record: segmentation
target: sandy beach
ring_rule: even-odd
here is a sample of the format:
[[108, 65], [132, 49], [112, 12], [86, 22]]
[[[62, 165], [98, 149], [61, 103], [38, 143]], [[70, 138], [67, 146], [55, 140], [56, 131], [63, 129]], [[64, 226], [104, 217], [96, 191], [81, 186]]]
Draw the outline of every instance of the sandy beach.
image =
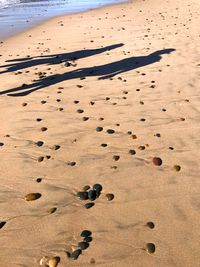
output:
[[151, 0], [137, 0], [127, 3], [113, 5], [87, 12], [55, 18], [29, 30], [0, 42], [0, 119], [1, 123], [0, 132], [0, 267], [35, 267], [39, 266], [62, 267], [74, 266], [79, 267], [97, 266], [106, 267], [200, 267], [199, 225], [200, 217], [199, 145], [200, 119], [199, 91], [200, 87], [200, 29], [200, 2], [196, 0], [169, 0], [165, 1]]

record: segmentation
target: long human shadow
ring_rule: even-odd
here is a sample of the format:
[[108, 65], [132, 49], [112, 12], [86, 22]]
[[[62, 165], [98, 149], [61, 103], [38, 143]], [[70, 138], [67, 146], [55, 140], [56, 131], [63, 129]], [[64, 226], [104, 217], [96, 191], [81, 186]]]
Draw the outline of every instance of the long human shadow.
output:
[[22, 70], [29, 67], [38, 66], [44, 64], [49, 65], [53, 65], [63, 63], [67, 61], [75, 60], [83, 58], [92, 56], [108, 51], [118, 48], [124, 45], [123, 43], [119, 43], [119, 44], [110, 45], [102, 48], [96, 49], [90, 49], [80, 50], [72, 52], [66, 53], [57, 54], [49, 55], [45, 55], [34, 57], [28, 57], [9, 60], [5, 61], [9, 64], [1, 65], [0, 64], [0, 68], [6, 68], [6, 70], [0, 71], [0, 74], [16, 71]]
[[116, 75], [126, 72], [148, 65], [155, 63], [161, 60], [163, 54], [169, 54], [176, 50], [169, 47], [169, 49], [160, 50], [150, 54], [146, 56], [132, 57], [124, 59], [107, 64], [91, 67], [86, 68], [82, 68], [62, 74], [57, 74], [42, 78], [29, 85], [25, 85], [0, 92], [0, 94], [7, 94], [10, 96], [24, 96], [41, 89], [67, 80], [75, 79], [85, 77], [96, 76], [100, 76], [97, 80], [108, 79], [113, 77]]

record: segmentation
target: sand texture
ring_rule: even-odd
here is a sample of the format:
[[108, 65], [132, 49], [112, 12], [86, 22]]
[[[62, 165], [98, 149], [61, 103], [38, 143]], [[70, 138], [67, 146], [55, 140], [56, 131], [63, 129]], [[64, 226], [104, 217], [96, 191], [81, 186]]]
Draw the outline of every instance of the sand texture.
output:
[[[200, 267], [200, 229], [199, 132], [200, 107], [199, 103], [200, 75], [200, 3], [196, 0], [171, 0], [165, 1], [151, 0], [145, 1], [137, 0], [132, 2], [108, 7], [79, 14], [55, 18], [23, 33], [3, 41], [0, 45], [0, 123], [0, 172], [0, 267], [35, 267], [39, 266], [62, 267], [74, 266], [79, 267], [97, 266], [106, 267]], [[87, 184], [92, 188], [96, 183], [95, 190], [84, 188]], [[82, 233], [83, 229], [91, 231]]]

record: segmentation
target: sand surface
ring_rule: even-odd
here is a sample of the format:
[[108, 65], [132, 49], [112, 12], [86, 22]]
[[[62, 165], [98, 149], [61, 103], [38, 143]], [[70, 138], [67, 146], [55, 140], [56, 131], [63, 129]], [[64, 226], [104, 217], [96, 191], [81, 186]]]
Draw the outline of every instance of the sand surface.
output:
[[[1, 172], [0, 189], [0, 267], [33, 267], [40, 266], [41, 257], [60, 257], [59, 267], [78, 266], [125, 267], [198, 267], [200, 260], [199, 232], [200, 211], [199, 144], [200, 32], [200, 1], [191, 0], [145, 1], [137, 0], [131, 3], [112, 6], [76, 15], [56, 18], [37, 27], [0, 43], [0, 108], [0, 168]], [[99, 197], [93, 201], [80, 200], [76, 195], [86, 185], [92, 186], [97, 183], [102, 185], [103, 189]], [[78, 243], [83, 239], [80, 235], [83, 230], [91, 230], [93, 239], [77, 260], [69, 259], [69, 254], [78, 247]], [[159, 167], [151, 161], [155, 156], [163, 160]], [[87, 202], [96, 204], [87, 210], [84, 206]], [[114, 199], [109, 202], [107, 198], [108, 193], [114, 194]], [[26, 201], [32, 197], [38, 200]]]

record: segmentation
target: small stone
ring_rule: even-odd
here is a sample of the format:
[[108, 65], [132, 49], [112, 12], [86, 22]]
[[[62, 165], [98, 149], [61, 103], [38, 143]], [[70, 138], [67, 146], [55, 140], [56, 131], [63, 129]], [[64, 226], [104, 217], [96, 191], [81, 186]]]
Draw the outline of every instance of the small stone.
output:
[[92, 237], [90, 236], [86, 237], [83, 239], [83, 241], [88, 243], [92, 241]]
[[80, 192], [78, 192], [77, 195], [78, 198], [82, 200], [87, 200], [88, 198], [88, 192], [84, 191]]
[[108, 145], [104, 143], [100, 145], [103, 147], [107, 147]]
[[89, 120], [89, 117], [83, 117], [82, 120], [85, 121]]
[[60, 261], [60, 257], [53, 257], [49, 259], [48, 264], [49, 267], [57, 267]]
[[82, 231], [80, 236], [85, 238], [91, 236], [92, 234], [92, 232], [88, 230], [84, 230]]
[[118, 161], [120, 158], [120, 156], [116, 155], [114, 155], [113, 158], [113, 160]]
[[3, 228], [6, 223], [5, 221], [0, 221], [0, 229]]
[[71, 254], [70, 258], [74, 260], [77, 260], [80, 255], [81, 255], [82, 251], [79, 249], [76, 250], [71, 253]]
[[154, 157], [152, 161], [154, 165], [159, 166], [163, 165], [162, 164], [162, 159], [158, 157]]
[[60, 145], [55, 145], [51, 147], [51, 149], [56, 150], [60, 149]]
[[97, 191], [99, 194], [101, 192], [103, 188], [102, 185], [98, 184], [94, 184], [93, 187], [93, 189]]
[[27, 103], [22, 103], [22, 106], [27, 106]]
[[43, 120], [41, 118], [37, 118], [37, 119], [35, 120], [39, 122]]
[[26, 195], [25, 198], [26, 201], [33, 201], [39, 199], [42, 195], [39, 193], [30, 193]]
[[153, 229], [155, 228], [155, 224], [152, 222], [147, 222], [147, 224], [146, 224], [148, 228]]
[[41, 103], [44, 104], [48, 101], [42, 100]]
[[98, 127], [97, 126], [96, 131], [99, 132], [103, 131], [103, 127]]
[[139, 146], [138, 149], [141, 150], [145, 150], [145, 146]]
[[91, 208], [96, 204], [91, 202], [90, 203], [86, 203], [84, 206], [86, 209], [90, 209]]
[[55, 207], [51, 208], [48, 210], [49, 215], [50, 214], [52, 214], [56, 212], [57, 208]]
[[97, 197], [96, 190], [90, 190], [88, 193], [88, 198], [92, 201], [94, 201], [96, 198]]
[[90, 189], [90, 186], [89, 185], [85, 185], [83, 188], [84, 191], [86, 191]]
[[94, 258], [91, 258], [90, 260], [90, 264], [95, 264], [96, 262]]
[[4, 143], [0, 142], [0, 147], [4, 146]]
[[39, 147], [43, 146], [44, 142], [42, 141], [38, 141], [37, 140], [36, 145]]
[[114, 194], [110, 193], [106, 194], [106, 197], [108, 201], [112, 201], [114, 198]]
[[39, 157], [38, 158], [38, 162], [41, 162], [45, 159], [43, 158], [45, 157], [41, 156]]
[[108, 134], [112, 134], [116, 132], [112, 129], [108, 129], [107, 132]]
[[84, 250], [88, 248], [89, 247], [89, 243], [82, 241], [84, 242], [79, 242], [78, 244], [78, 248], [82, 250]]
[[137, 139], [137, 137], [134, 133], [131, 137], [133, 138], [131, 139]]
[[76, 162], [67, 162], [67, 165], [72, 166], [72, 167], [76, 165]]
[[156, 249], [155, 244], [151, 243], [147, 243], [146, 246], [146, 250], [147, 252], [152, 254], [153, 253], [154, 253]]
[[38, 183], [42, 182], [42, 178], [37, 178], [36, 181]]
[[134, 155], [136, 154], [136, 151], [132, 149], [130, 151], [129, 149], [129, 154]]
[[78, 108], [77, 113], [83, 113], [85, 111], [81, 109], [79, 109]]
[[174, 164], [173, 169], [178, 172], [181, 170], [181, 166], [177, 165], [175, 165]]
[[47, 127], [43, 127], [42, 126], [41, 131], [46, 131], [47, 129]]

